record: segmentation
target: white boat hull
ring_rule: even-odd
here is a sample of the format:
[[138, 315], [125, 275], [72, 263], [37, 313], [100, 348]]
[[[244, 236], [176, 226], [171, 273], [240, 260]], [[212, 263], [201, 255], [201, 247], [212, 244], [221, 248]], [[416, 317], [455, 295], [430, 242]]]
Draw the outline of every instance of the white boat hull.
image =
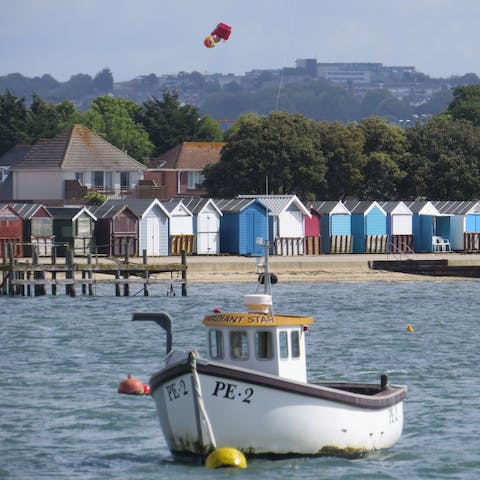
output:
[[391, 447], [400, 438], [403, 427], [403, 399], [406, 395], [405, 387], [391, 387], [372, 395], [354, 393], [324, 384], [304, 384], [241, 369], [204, 362], [190, 370], [188, 360], [167, 367], [153, 376], [150, 383], [161, 426], [169, 448], [173, 455], [206, 455], [216, 447], [234, 447], [249, 455], [311, 455], [332, 454], [355, 455], [363, 452]]

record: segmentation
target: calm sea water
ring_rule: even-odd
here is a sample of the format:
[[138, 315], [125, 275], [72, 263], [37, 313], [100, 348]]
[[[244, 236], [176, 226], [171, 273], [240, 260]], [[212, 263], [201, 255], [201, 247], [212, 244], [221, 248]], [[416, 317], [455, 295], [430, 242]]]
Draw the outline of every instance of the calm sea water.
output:
[[[252, 286], [244, 284], [189, 284], [189, 297], [166, 296], [167, 287], [157, 286], [150, 297], [114, 297], [108, 286], [95, 297], [76, 297], [0, 298], [0, 478], [25, 479], [132, 479], [137, 480], [224, 478], [309, 479], [477, 479], [480, 474], [480, 384], [479, 379], [480, 351], [479, 318], [480, 282], [417, 282], [399, 283], [279, 283], [273, 288], [276, 312], [314, 315], [316, 321], [307, 335], [310, 379], [327, 380], [379, 381], [380, 373], [387, 372], [391, 383], [408, 384], [410, 396], [405, 403], [405, 426], [402, 438], [392, 449], [371, 454], [356, 460], [323, 457], [271, 461], [253, 459], [246, 470], [214, 470], [172, 462], [158, 423], [153, 402], [150, 398], [117, 395], [118, 382], [130, 373], [144, 381], [163, 363], [165, 336], [155, 324], [131, 321], [132, 312], [167, 310], [174, 318], [174, 343], [176, 347], [195, 347], [203, 353], [204, 331], [199, 321], [216, 306], [236, 310], [242, 309], [241, 295], [251, 292]], [[412, 334], [405, 330], [409, 323], [416, 329]]]

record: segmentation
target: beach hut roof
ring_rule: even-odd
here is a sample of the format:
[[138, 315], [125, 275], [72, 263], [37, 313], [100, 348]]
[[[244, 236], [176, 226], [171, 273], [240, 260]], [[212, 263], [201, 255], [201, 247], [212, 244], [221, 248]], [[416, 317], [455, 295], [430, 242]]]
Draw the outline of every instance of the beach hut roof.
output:
[[170, 213], [158, 199], [107, 199], [103, 205], [107, 204], [118, 205], [127, 205], [138, 217], [142, 217], [147, 214], [153, 208], [157, 206], [166, 214], [164, 215], [170, 216]]
[[47, 209], [53, 217], [55, 219], [71, 220], [73, 221], [75, 220], [84, 213], [90, 216], [93, 220], [97, 220], [97, 216], [88, 208], [84, 206], [85, 207], [47, 207]]
[[412, 212], [403, 201], [381, 201], [383, 202], [379, 202], [380, 206], [389, 214], [403, 214], [410, 215], [413, 213]]
[[413, 214], [440, 216], [440, 213], [430, 201], [422, 200], [416, 200], [414, 201], [410, 201], [404, 202]]
[[320, 214], [345, 214], [350, 215], [351, 213], [341, 201], [315, 201], [310, 203], [311, 208], [315, 211]]
[[432, 201], [432, 203], [439, 213], [445, 215], [465, 215], [469, 213], [480, 213], [480, 202], [476, 201]]
[[223, 215], [213, 199], [209, 198], [197, 197], [181, 197], [183, 204], [193, 213], [191, 214], [197, 215], [203, 211], [210, 204], [219, 214], [219, 215]]
[[249, 206], [254, 203], [258, 203], [263, 209], [270, 211], [268, 207], [262, 202], [255, 198], [237, 198], [233, 199], [215, 199], [215, 202], [218, 208], [224, 213], [239, 213]]
[[125, 210], [129, 210], [135, 217], [139, 218], [139, 215], [131, 209], [128, 205], [122, 204], [118, 204], [105, 202], [95, 210], [95, 216], [99, 219], [109, 219], [114, 218]]
[[238, 195], [238, 198], [253, 198], [259, 200], [270, 209], [271, 215], [275, 216], [279, 215], [285, 211], [293, 204], [306, 216], [311, 217], [311, 214], [309, 210], [298, 198], [296, 195]]
[[37, 213], [38, 209], [39, 211], [42, 207], [51, 218], [52, 216], [51, 212], [41, 204], [35, 203], [10, 203], [13, 209], [24, 219], [30, 219]]
[[379, 208], [386, 216], [386, 212], [380, 205], [377, 201], [368, 201], [352, 200], [348, 200], [344, 202], [347, 209], [353, 214], [362, 214], [366, 215], [375, 207]]

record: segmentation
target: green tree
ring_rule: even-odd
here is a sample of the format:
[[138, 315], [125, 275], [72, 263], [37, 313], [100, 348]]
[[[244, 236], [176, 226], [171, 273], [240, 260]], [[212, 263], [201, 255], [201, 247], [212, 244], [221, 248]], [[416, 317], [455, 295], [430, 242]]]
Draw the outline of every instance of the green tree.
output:
[[410, 198], [422, 197], [441, 200], [470, 200], [480, 197], [480, 128], [473, 125], [470, 121], [445, 118], [434, 118], [426, 124], [411, 128], [406, 131], [410, 154], [403, 167], [407, 174], [403, 182], [402, 191]]
[[363, 153], [366, 157], [366, 162], [363, 171], [363, 182], [359, 198], [373, 200], [377, 199], [392, 200], [400, 199], [399, 186], [406, 174], [400, 167], [407, 152], [407, 142], [404, 131], [398, 127], [390, 124], [378, 117], [370, 117], [361, 121], [358, 126], [364, 137]]
[[480, 126], [480, 85], [471, 85], [467, 86], [461, 86], [453, 89], [453, 99], [448, 108], [446, 113], [450, 115], [453, 119], [458, 120], [458, 119], [469, 120], [476, 126]]
[[223, 135], [218, 124], [209, 117], [201, 115], [197, 108], [189, 104], [181, 105], [177, 93], [165, 91], [161, 100], [154, 97], [143, 103], [141, 109], [137, 111], [136, 118], [139, 123], [143, 124], [144, 129], [148, 132], [150, 139], [155, 146], [154, 155], [158, 156], [185, 141], [222, 141]]
[[83, 116], [83, 123], [87, 126], [101, 135], [107, 140], [118, 148], [126, 152], [131, 156], [141, 162], [147, 163], [151, 157], [154, 147], [142, 125], [134, 120], [140, 110], [140, 106], [130, 100], [105, 96], [99, 96], [93, 101], [90, 109]]
[[324, 182], [316, 192], [318, 198], [325, 200], [336, 200], [348, 197], [362, 197], [363, 173], [367, 159], [363, 152], [365, 140], [362, 130], [351, 124], [345, 124], [338, 122], [322, 122], [318, 125], [321, 141], [321, 149], [327, 163], [328, 169]]
[[250, 114], [241, 117], [227, 133], [225, 146], [222, 150], [220, 162], [204, 169], [205, 185], [210, 195], [228, 197], [240, 194], [265, 194], [265, 184], [268, 177], [269, 194], [296, 194], [303, 198], [312, 198], [315, 190], [324, 180], [326, 165], [321, 151], [319, 134], [315, 122], [301, 115], [284, 112], [275, 112], [267, 116], [261, 116]]
[[9, 150], [17, 144], [30, 144], [30, 138], [27, 132], [27, 108], [24, 98], [19, 99], [8, 90], [6, 93], [0, 96], [0, 155]]

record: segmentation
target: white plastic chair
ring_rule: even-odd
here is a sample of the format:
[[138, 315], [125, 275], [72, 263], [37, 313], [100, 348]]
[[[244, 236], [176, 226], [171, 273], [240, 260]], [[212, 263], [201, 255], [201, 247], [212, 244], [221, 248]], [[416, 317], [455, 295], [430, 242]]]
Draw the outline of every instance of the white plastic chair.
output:
[[442, 237], [436, 236], [432, 236], [432, 251], [435, 252], [442, 252], [443, 250], [443, 241]]

